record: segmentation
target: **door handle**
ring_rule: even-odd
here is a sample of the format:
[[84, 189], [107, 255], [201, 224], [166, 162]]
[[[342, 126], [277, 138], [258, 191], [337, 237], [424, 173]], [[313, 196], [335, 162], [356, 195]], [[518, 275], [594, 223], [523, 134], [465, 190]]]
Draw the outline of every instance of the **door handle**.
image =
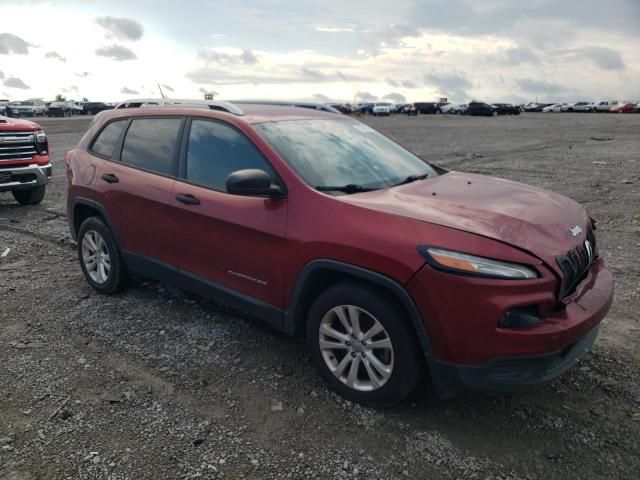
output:
[[119, 181], [119, 179], [116, 175], [112, 174], [103, 174], [102, 177], [103, 180], [109, 183], [118, 183]]
[[188, 205], [200, 205], [200, 200], [192, 195], [188, 194], [176, 194], [176, 199], [181, 202]]

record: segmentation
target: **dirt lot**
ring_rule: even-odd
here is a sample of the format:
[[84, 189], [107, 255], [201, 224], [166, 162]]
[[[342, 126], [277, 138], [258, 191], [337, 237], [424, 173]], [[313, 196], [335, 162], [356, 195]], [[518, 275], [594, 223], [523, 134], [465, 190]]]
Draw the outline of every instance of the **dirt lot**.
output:
[[585, 204], [597, 220], [601, 253], [616, 275], [616, 298], [594, 349], [579, 365], [555, 383], [515, 397], [494, 397], [470, 392], [447, 402], [437, 399], [427, 384], [410, 400], [388, 411], [374, 411], [350, 404], [328, 391], [307, 358], [302, 340], [286, 337], [209, 301], [151, 282], [117, 296], [105, 297], [94, 293], [83, 279], [67, 229], [65, 211], [66, 180], [63, 168], [63, 153], [74, 146], [88, 125], [88, 119], [42, 120], [54, 152], [54, 179], [44, 203], [37, 207], [17, 207], [10, 194], [0, 194], [0, 253], [11, 248], [0, 268], [0, 479], [178, 479], [187, 478], [534, 479], [639, 479], [640, 468], [640, 115], [525, 114], [518, 117], [480, 118], [437, 116], [374, 118], [366, 121], [441, 166], [505, 177], [561, 192]]

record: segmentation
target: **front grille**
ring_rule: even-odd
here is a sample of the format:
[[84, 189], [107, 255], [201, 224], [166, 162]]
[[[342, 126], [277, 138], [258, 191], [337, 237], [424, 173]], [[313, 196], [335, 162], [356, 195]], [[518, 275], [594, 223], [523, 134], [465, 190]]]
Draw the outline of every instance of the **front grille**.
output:
[[586, 276], [589, 268], [591, 264], [596, 257], [596, 243], [595, 236], [592, 230], [588, 230], [585, 242], [570, 251], [565, 255], [558, 256], [556, 260], [563, 274], [563, 279], [559, 297], [563, 298], [574, 292], [577, 286]]
[[34, 133], [29, 131], [6, 131], [4, 132], [0, 132], [0, 163], [6, 161], [25, 160], [29, 160], [37, 153], [34, 140]]

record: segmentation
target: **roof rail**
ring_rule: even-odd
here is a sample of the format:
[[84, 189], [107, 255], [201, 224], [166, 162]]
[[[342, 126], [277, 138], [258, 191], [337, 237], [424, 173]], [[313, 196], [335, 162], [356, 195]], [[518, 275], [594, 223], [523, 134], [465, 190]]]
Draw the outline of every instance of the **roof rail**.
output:
[[313, 109], [320, 110], [333, 113], [340, 114], [341, 112], [328, 104], [320, 102], [301, 101], [259, 100], [234, 100], [230, 103], [237, 104], [250, 104], [261, 105], [284, 106]]
[[223, 111], [237, 115], [244, 115], [244, 112], [237, 106], [230, 102], [209, 100], [187, 99], [155, 98], [141, 98], [139, 99], [130, 99], [116, 105], [114, 109], [130, 108], [153, 107], [188, 107], [205, 108]]

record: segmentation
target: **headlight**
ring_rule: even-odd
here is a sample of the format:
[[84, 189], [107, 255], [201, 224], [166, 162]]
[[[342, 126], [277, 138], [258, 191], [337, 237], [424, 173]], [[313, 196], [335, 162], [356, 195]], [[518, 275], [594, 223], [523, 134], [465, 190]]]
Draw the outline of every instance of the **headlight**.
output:
[[427, 261], [431, 265], [435, 268], [456, 273], [494, 278], [511, 279], [527, 279], [538, 278], [538, 273], [532, 268], [523, 265], [506, 262], [485, 258], [438, 248], [426, 247], [422, 246], [418, 248]]
[[37, 151], [40, 155], [44, 155], [48, 153], [48, 141], [45, 133], [42, 129], [35, 132], [35, 142]]

